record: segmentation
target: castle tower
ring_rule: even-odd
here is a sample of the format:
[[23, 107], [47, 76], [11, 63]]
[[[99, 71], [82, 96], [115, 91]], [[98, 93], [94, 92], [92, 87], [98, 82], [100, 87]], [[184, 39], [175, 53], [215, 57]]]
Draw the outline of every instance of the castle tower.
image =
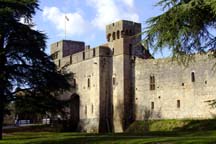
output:
[[129, 21], [122, 20], [111, 24], [106, 26], [106, 33], [108, 44], [112, 51], [113, 57], [112, 56], [113, 68], [111, 72], [112, 74], [112, 100], [113, 120], [114, 132], [120, 132], [124, 131], [127, 127], [134, 119], [134, 81], [133, 62], [134, 56], [139, 56], [142, 52], [142, 47], [137, 44], [141, 41], [141, 36], [134, 36], [141, 33], [141, 24]]
[[65, 65], [67, 63], [63, 61], [63, 58], [76, 53], [79, 52], [83, 51], [85, 48], [85, 44], [84, 42], [68, 40], [64, 40], [56, 42], [51, 45], [51, 55], [54, 61], [54, 62], [59, 68]]

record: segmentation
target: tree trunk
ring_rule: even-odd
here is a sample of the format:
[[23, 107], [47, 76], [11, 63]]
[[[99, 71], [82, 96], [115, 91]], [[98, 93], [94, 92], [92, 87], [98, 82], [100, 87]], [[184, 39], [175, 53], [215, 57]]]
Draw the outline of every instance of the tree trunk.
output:
[[4, 108], [2, 100], [0, 100], [0, 106], [1, 104], [0, 109], [0, 140], [2, 140], [3, 130], [3, 119], [4, 115], [3, 117], [4, 113]]
[[0, 34], [0, 140], [2, 140], [3, 130], [2, 131], [3, 126], [4, 110], [5, 101], [6, 95], [5, 97], [6, 83], [6, 74], [5, 67], [6, 59], [5, 54], [4, 43], [4, 39], [3, 35]]

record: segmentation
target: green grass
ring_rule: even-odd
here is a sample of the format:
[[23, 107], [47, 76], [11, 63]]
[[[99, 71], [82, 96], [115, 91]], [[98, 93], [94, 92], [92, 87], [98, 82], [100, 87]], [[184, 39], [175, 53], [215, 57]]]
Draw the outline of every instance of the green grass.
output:
[[102, 144], [119, 144], [134, 144], [138, 143], [147, 144], [154, 144], [158, 143], [163, 144], [196, 144], [200, 143], [201, 144], [205, 144], [216, 143], [216, 131], [201, 131], [199, 132], [151, 132], [140, 135], [122, 133], [120, 134], [96, 134], [74, 133], [66, 133], [44, 132], [23, 132], [11, 133], [5, 136], [4, 137], [3, 141], [0, 141], [0, 144], [80, 144], [78, 143], [85, 144], [91, 144], [95, 143]]
[[[45, 126], [22, 127], [17, 129], [12, 129], [5, 132], [6, 134], [0, 144], [81, 144], [128, 144], [135, 144], [139, 143], [146, 144], [209, 144], [216, 143], [216, 120], [153, 120], [151, 121], [136, 121], [127, 129], [126, 133], [110, 134], [97, 134], [75, 133], [65, 133], [55, 132], [54, 133], [55, 129]], [[149, 127], [146, 130], [146, 125]], [[46, 132], [40, 132], [42, 131], [48, 131]]]
[[215, 119], [197, 120], [192, 120], [186, 119], [184, 120], [157, 120], [141, 121], [137, 121], [132, 124], [127, 130], [126, 132], [131, 133], [143, 133], [147, 131], [168, 131], [197, 131], [216, 130], [216, 121]]

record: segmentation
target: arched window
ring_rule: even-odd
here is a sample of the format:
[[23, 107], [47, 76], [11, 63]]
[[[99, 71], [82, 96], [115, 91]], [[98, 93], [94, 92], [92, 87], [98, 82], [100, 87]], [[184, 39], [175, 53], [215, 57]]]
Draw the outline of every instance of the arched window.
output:
[[121, 32], [117, 31], [117, 39], [121, 38], [120, 37], [120, 33]]
[[195, 82], [195, 73], [193, 72], [191, 72], [191, 81], [194, 82]]
[[115, 32], [114, 31], [112, 36], [114, 41], [115, 39]]

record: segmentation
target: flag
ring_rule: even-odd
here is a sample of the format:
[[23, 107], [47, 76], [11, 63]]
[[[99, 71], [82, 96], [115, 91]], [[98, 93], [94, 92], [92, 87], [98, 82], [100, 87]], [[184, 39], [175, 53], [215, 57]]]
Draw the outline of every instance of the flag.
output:
[[69, 20], [69, 19], [65, 14], [65, 18], [68, 22]]

